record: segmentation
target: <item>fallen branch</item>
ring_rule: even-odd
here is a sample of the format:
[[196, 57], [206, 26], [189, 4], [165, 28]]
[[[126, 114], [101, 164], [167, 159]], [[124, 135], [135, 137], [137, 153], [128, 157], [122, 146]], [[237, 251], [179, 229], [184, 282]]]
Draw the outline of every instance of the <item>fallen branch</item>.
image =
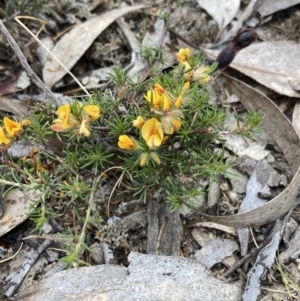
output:
[[28, 76], [37, 87], [38, 87], [50, 98], [58, 105], [60, 105], [60, 103], [52, 92], [43, 82], [34, 72], [31, 68], [26, 59], [20, 48], [14, 39], [8, 31], [1, 20], [0, 21], [0, 30], [2, 34], [3, 34], [7, 41], [10, 45], [18, 58], [21, 64]]

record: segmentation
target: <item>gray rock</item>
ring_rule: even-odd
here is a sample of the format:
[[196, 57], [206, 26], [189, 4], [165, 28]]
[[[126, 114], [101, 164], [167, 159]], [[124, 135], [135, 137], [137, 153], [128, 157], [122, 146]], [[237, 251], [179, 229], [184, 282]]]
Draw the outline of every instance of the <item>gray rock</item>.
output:
[[99, 301], [103, 300], [110, 301], [177, 301], [184, 300], [197, 301], [201, 300], [212, 301], [241, 301], [241, 287], [236, 284], [229, 284], [215, 278], [209, 270], [205, 268], [202, 264], [190, 259], [180, 257], [147, 255], [136, 253], [130, 253], [129, 258], [130, 264], [129, 268], [111, 265], [104, 265], [78, 268], [60, 272], [50, 277], [45, 278], [38, 283], [31, 286], [26, 289], [23, 294], [17, 296], [17, 300], [28, 301], [70, 301]]

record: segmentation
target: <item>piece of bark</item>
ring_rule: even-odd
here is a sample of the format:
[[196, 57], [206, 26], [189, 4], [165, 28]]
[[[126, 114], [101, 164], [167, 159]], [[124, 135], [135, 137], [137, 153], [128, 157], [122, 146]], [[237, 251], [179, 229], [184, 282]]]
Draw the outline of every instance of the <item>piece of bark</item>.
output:
[[[170, 212], [170, 205], [166, 202], [157, 202], [151, 199], [148, 203], [148, 234], [147, 253], [153, 254], [157, 251], [162, 255], [169, 255], [180, 256], [180, 247], [183, 235], [183, 229], [182, 225], [178, 211]], [[165, 220], [166, 217], [168, 220], [163, 233], [160, 241], [158, 251], [157, 248], [157, 242], [160, 231], [163, 224]]]

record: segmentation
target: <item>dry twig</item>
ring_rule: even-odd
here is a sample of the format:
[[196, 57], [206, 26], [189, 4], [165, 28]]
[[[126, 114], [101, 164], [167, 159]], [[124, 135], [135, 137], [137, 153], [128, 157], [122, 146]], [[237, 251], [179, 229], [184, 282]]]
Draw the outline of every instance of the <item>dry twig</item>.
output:
[[8, 31], [1, 20], [0, 21], [0, 32], [3, 34], [7, 41], [10, 45], [18, 58], [22, 66], [26, 72], [28, 76], [37, 87], [38, 87], [50, 98], [58, 105], [60, 105], [59, 101], [57, 99], [53, 93], [42, 81], [34, 72], [31, 68], [26, 59], [20, 48], [14, 39]]

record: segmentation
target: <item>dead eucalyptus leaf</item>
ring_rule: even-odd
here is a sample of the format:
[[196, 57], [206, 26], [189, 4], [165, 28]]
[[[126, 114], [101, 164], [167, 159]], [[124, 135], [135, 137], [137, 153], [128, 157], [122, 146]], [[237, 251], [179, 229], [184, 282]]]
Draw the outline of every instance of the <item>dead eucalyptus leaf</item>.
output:
[[300, 2], [299, 0], [284, 0], [286, 1], [278, 0], [265, 0], [259, 7], [257, 10], [260, 14], [263, 17], [267, 16], [281, 10], [283, 10], [292, 6], [299, 4]]
[[30, 157], [30, 154], [35, 150], [44, 149], [44, 147], [42, 145], [34, 144], [28, 140], [22, 139], [15, 142], [9, 147], [8, 152], [8, 153], [11, 157], [16, 158]]
[[[81, 82], [87, 90], [88, 89], [98, 89], [102, 87], [103, 85], [107, 83], [107, 82], [110, 78], [110, 74], [113, 74], [114, 70], [113, 67], [103, 67], [105, 68], [100, 68], [92, 71], [87, 75], [81, 78]], [[113, 66], [116, 67], [118, 66]]]
[[[267, 201], [262, 199], [258, 197], [258, 193], [261, 192], [268, 194], [271, 194], [270, 189], [267, 184], [267, 182], [271, 172], [271, 168], [265, 160], [263, 160], [258, 162], [247, 184], [246, 195], [241, 204], [238, 212], [240, 213], [249, 211], [249, 210], [257, 208], [264, 205]], [[245, 256], [248, 252], [249, 232], [249, 228], [247, 227], [237, 228], [240, 243], [241, 251], [241, 256]]]
[[[274, 41], [272, 42], [264, 42], [253, 44], [239, 52], [230, 66], [231, 67], [243, 73], [252, 78], [261, 84], [275, 91], [280, 94], [292, 97], [300, 97], [300, 92], [294, 89], [300, 81], [300, 59], [299, 55], [300, 49], [300, 44], [292, 41]], [[219, 53], [219, 50], [204, 49], [203, 51], [212, 58], [215, 59]]]
[[300, 138], [300, 103], [296, 103], [293, 111], [292, 123], [295, 131], [298, 135]]
[[[93, 42], [101, 33], [104, 30], [117, 19], [130, 12], [147, 7], [144, 5], [135, 5], [137, 6], [124, 7], [106, 12], [75, 27], [63, 36], [55, 46], [52, 51], [55, 56], [70, 70], [90, 46]], [[50, 55], [43, 69], [43, 78], [46, 85], [50, 88], [67, 73], [53, 57]]]
[[228, 239], [224, 239], [216, 238], [206, 243], [201, 249], [202, 250], [197, 250], [193, 256], [191, 257], [201, 263], [209, 269], [210, 268], [217, 263], [221, 262], [227, 257], [231, 256], [238, 248], [238, 246], [236, 242], [232, 240]]
[[0, 237], [8, 232], [27, 219], [30, 211], [30, 205], [33, 203], [31, 202], [39, 199], [40, 193], [38, 190], [32, 190], [26, 191], [18, 190], [14, 190], [7, 193], [3, 199], [4, 211], [3, 215], [0, 220]]
[[29, 114], [28, 106], [25, 101], [24, 101], [9, 97], [6, 97], [0, 96], [0, 103], [1, 111], [13, 113], [17, 118], [21, 118]]
[[265, 130], [270, 134], [282, 151], [289, 165], [294, 176], [290, 184], [277, 196], [264, 205], [253, 210], [238, 214], [229, 216], [211, 216], [200, 213], [206, 218], [211, 221], [222, 224], [234, 227], [249, 227], [263, 225], [276, 220], [289, 211], [295, 202], [300, 184], [300, 141], [291, 124], [272, 101], [258, 91], [238, 80], [225, 74], [224, 74], [231, 83], [232, 88], [235, 93], [239, 95], [243, 104], [247, 109], [252, 108], [265, 114], [265, 117], [263, 125]]
[[247, 282], [243, 296], [243, 301], [256, 301], [258, 296], [261, 292], [261, 288], [260, 286], [262, 277], [265, 272], [265, 270], [270, 268], [274, 261], [275, 256], [281, 239], [282, 231], [278, 231], [274, 236], [272, 240], [265, 248], [261, 250], [257, 257], [254, 265], [249, 272]]
[[247, 156], [257, 161], [266, 158], [270, 151], [269, 151], [265, 149], [266, 143], [262, 141], [253, 141], [248, 138], [243, 138], [239, 135], [235, 133], [232, 133], [228, 135], [221, 135], [222, 138], [226, 139], [225, 146], [228, 149], [232, 151], [236, 154], [240, 156]]
[[0, 96], [11, 94], [20, 91], [25, 90], [30, 84], [30, 80], [28, 76], [25, 71], [23, 71], [17, 75], [13, 80], [7, 80], [0, 83]]
[[[237, 236], [237, 232], [235, 228], [233, 227], [226, 226], [218, 224], [219, 223], [207, 222], [198, 222], [192, 225], [194, 227], [205, 227], [213, 229], [216, 229], [225, 232], [234, 236]], [[187, 226], [190, 227], [192, 227], [191, 226]]]
[[222, 0], [224, 1], [216, 0], [198, 0], [198, 2], [199, 6], [205, 10], [218, 24], [221, 28], [223, 28], [227, 26], [233, 19], [237, 14], [239, 10], [240, 4], [240, 0]]
[[280, 262], [286, 263], [291, 258], [294, 253], [298, 254], [295, 259], [299, 257], [300, 243], [300, 230], [297, 229], [296, 233], [294, 234], [292, 238], [289, 242], [289, 246], [287, 249], [280, 253]]

